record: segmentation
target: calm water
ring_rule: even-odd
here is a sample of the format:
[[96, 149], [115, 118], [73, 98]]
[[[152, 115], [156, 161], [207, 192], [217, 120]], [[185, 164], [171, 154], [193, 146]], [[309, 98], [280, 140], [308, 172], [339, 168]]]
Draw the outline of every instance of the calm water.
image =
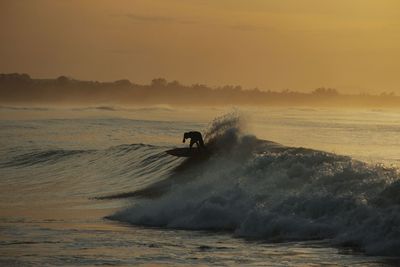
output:
[[[399, 255], [400, 239], [399, 175], [397, 169], [400, 162], [400, 112], [381, 110], [344, 111], [328, 109], [266, 109], [244, 108], [237, 111], [242, 118], [240, 123], [232, 122], [218, 138], [229, 145], [229, 154], [222, 153], [206, 162], [177, 173], [174, 169], [185, 164], [182, 159], [167, 155], [163, 151], [181, 144], [182, 133], [189, 130], [207, 131], [213, 118], [228, 113], [231, 109], [177, 109], [161, 106], [149, 108], [25, 108], [1, 107], [0, 115], [0, 265], [7, 266], [153, 265], [286, 266], [324, 265], [353, 266], [395, 266], [400, 263], [394, 256]], [[144, 190], [148, 193], [161, 187], [164, 193], [153, 198], [145, 194], [140, 198], [97, 198]], [[283, 144], [267, 143], [261, 146], [254, 137]], [[307, 149], [293, 149], [289, 147], [302, 147]]]

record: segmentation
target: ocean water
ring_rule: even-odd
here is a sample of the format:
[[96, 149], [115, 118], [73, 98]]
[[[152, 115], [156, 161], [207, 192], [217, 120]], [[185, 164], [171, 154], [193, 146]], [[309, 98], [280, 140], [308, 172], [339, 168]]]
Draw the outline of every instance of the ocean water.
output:
[[[76, 107], [72, 108], [4, 107], [0, 108], [0, 266], [93, 266], [102, 265], [125, 266], [334, 266], [398, 266], [400, 262], [400, 186], [398, 166], [400, 162], [400, 112], [395, 110], [350, 110], [291, 108], [175, 108], [166, 106], [146, 107]], [[191, 130], [202, 131], [212, 153], [211, 157], [186, 160], [168, 155], [164, 150], [182, 146], [182, 133]]]

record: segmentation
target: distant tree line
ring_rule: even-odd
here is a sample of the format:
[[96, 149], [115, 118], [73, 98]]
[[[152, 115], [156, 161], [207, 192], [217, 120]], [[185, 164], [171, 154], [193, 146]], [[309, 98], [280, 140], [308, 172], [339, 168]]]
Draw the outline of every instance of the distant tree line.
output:
[[76, 80], [65, 76], [61, 76], [55, 79], [33, 79], [27, 74], [11, 73], [13, 74], [0, 74], [0, 103], [4, 104], [11, 103], [27, 103], [82, 104], [100, 104], [104, 103], [125, 104], [139, 104], [143, 105], [156, 104], [187, 105], [255, 105], [278, 106], [329, 106], [352, 107], [399, 107], [400, 98], [393, 93], [383, 93], [379, 95], [359, 94], [342, 94], [332, 88], [318, 88], [309, 93], [298, 92], [289, 90], [277, 91], [253, 89], [243, 89], [242, 87], [229, 85], [212, 88], [203, 84], [183, 85], [177, 81], [168, 81], [162, 78], [153, 79], [150, 84], [146, 85], [135, 84], [125, 79], [112, 82], [84, 81]]

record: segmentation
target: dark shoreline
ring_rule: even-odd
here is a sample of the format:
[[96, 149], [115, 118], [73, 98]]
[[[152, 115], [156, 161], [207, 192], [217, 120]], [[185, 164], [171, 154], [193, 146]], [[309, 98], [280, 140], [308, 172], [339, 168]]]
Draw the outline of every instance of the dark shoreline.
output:
[[0, 103], [4, 105], [55, 104], [59, 105], [78, 104], [94, 105], [115, 104], [125, 104], [156, 105], [161, 104], [185, 106], [205, 106], [222, 105], [287, 106], [336, 107], [354, 108], [358, 107], [379, 108], [396, 108], [400, 106], [400, 96], [396, 96], [393, 92], [378, 95], [366, 94], [343, 94], [333, 88], [318, 88], [308, 93], [287, 90], [281, 91], [261, 90], [257, 88], [251, 89], [244, 89], [240, 86], [227, 85], [214, 88], [201, 84], [183, 85], [176, 81], [169, 82], [162, 78], [153, 79], [149, 85], [141, 85], [133, 83], [128, 80], [120, 80], [112, 82], [84, 81], [77, 80], [63, 76], [53, 79], [34, 79], [26, 74], [12, 73], [14, 74], [0, 74]]

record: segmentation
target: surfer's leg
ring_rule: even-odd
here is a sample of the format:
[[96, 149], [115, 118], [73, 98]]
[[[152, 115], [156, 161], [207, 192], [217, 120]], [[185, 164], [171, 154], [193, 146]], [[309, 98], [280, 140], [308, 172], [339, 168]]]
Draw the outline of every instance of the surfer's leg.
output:
[[204, 143], [202, 139], [200, 139], [199, 142], [201, 148], [204, 148], [205, 147]]
[[190, 148], [192, 148], [192, 147], [195, 142], [191, 139], [190, 144]]

